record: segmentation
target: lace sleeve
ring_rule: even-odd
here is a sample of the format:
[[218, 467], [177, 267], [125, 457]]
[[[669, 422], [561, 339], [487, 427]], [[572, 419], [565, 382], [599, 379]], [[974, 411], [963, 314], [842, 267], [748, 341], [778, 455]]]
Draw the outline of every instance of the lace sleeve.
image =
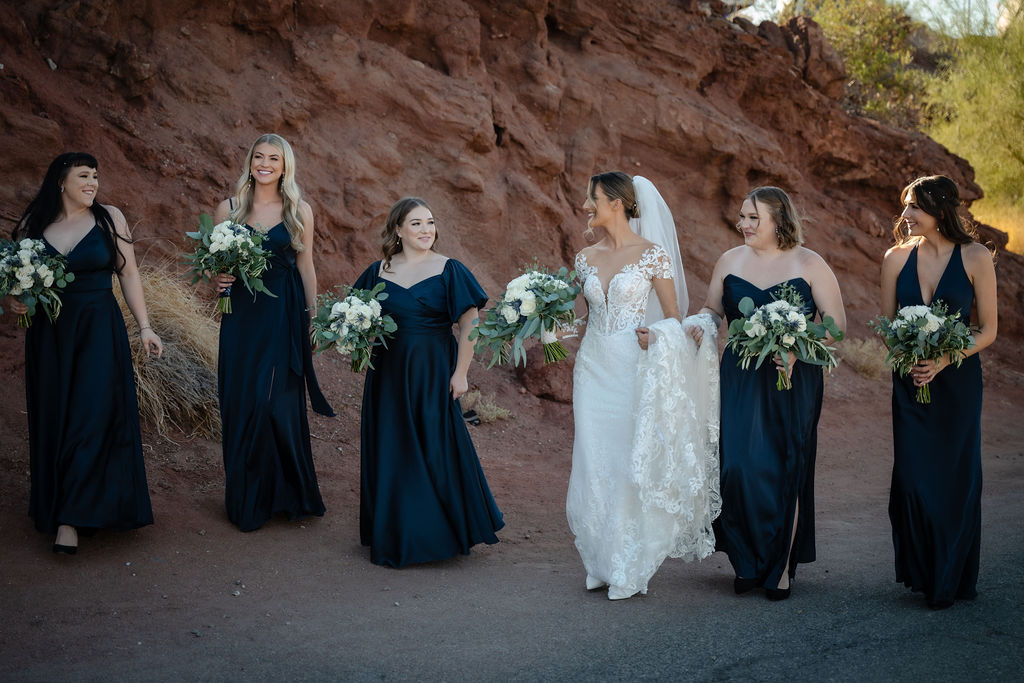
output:
[[585, 256], [582, 251], [577, 253], [574, 262], [574, 269], [576, 273], [577, 281], [582, 285], [590, 271], [590, 267]]
[[659, 245], [655, 244], [644, 252], [638, 265], [640, 270], [650, 279], [672, 279], [674, 276], [674, 271], [671, 259], [665, 249]]

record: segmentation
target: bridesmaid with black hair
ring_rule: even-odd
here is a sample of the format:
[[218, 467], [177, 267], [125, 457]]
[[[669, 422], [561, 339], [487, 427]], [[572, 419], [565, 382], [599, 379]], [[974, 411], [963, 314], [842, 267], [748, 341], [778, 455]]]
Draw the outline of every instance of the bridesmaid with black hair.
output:
[[[98, 160], [85, 153], [65, 153], [53, 160], [38, 192], [24, 212], [12, 235], [14, 239], [42, 239], [48, 252], [65, 256], [68, 270], [76, 275], [60, 295], [64, 306], [53, 323], [44, 315], [35, 315], [26, 334], [26, 386], [31, 472], [30, 512], [40, 533], [55, 534], [54, 553], [76, 554], [79, 530], [138, 528], [153, 522], [143, 458], [131, 348], [121, 311], [112, 292], [112, 275], [116, 273], [125, 299], [139, 327], [142, 344], [148, 354], [162, 355], [162, 343], [151, 327], [129, 229], [121, 210], [95, 201], [99, 190]], [[18, 315], [27, 307], [10, 298], [4, 304]]]
[[[928, 176], [915, 179], [900, 193], [904, 208], [893, 232], [897, 243], [885, 255], [881, 272], [882, 314], [892, 319], [901, 307], [945, 302], [949, 316], [958, 312], [963, 323], [977, 325], [973, 344], [960, 366], [953, 366], [948, 356], [919, 362], [905, 378], [894, 373], [892, 394], [894, 458], [889, 508], [895, 554], [896, 580], [915, 591], [924, 592], [929, 607], [940, 609], [951, 606], [955, 599], [974, 599], [979, 569], [982, 479], [980, 437], [982, 397], [982, 370], [978, 353], [994, 342], [997, 332], [996, 280], [992, 255], [959, 216], [959, 191], [954, 181], [944, 176]], [[916, 402], [917, 387], [931, 385], [932, 403]]]

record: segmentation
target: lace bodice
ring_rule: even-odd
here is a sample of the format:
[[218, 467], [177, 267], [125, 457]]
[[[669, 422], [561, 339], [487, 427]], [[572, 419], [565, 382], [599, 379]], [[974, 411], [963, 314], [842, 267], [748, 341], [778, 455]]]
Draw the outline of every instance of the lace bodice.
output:
[[589, 305], [588, 332], [606, 335], [634, 329], [643, 324], [648, 300], [652, 287], [652, 278], [673, 278], [672, 262], [666, 251], [656, 243], [644, 251], [638, 262], [626, 265], [609, 280], [607, 295], [603, 290], [597, 268], [589, 264], [583, 252], [578, 253], [575, 260], [575, 269], [582, 286], [583, 293]]

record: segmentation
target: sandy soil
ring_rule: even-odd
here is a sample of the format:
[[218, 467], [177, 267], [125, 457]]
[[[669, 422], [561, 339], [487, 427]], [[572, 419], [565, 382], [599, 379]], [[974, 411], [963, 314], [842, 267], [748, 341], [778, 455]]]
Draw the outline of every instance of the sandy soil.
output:
[[322, 384], [340, 416], [331, 420], [311, 414], [315, 457], [327, 510], [325, 517], [298, 522], [273, 521], [255, 533], [241, 534], [224, 518], [219, 444], [181, 437], [172, 442], [147, 435], [146, 454], [156, 525], [141, 530], [85, 537], [75, 558], [50, 554], [51, 538], [36, 533], [28, 516], [28, 458], [20, 375], [11, 378], [9, 399], [0, 412], [0, 680], [314, 680], [796, 679], [811, 680], [1010, 678], [1024, 669], [1024, 629], [1018, 615], [1024, 601], [1024, 495], [1023, 373], [987, 359], [983, 444], [985, 478], [981, 597], [941, 612], [928, 611], [922, 599], [894, 583], [886, 505], [892, 453], [888, 385], [841, 368], [827, 382], [817, 470], [818, 562], [802, 566], [790, 601], [771, 604], [760, 595], [733, 596], [728, 561], [720, 552], [697, 565], [668, 560], [652, 582], [648, 596], [617, 603], [583, 589], [584, 574], [565, 521], [564, 500], [571, 454], [572, 408], [522, 393], [512, 371], [475, 368], [470, 378], [514, 413], [511, 419], [471, 428], [480, 457], [507, 524], [497, 546], [476, 548], [469, 557], [399, 570], [373, 566], [358, 541], [358, 419], [361, 378], [349, 373], [339, 358], [318, 358]]

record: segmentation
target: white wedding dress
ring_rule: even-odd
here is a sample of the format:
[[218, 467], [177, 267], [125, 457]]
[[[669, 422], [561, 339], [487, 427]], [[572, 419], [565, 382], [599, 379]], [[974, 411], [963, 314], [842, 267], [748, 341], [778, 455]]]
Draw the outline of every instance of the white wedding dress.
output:
[[[580, 252], [574, 265], [590, 310], [586, 330], [575, 361], [573, 394], [575, 435], [566, 507], [568, 520], [590, 582], [594, 580], [610, 584], [609, 598], [646, 593], [649, 581], [666, 557], [705, 558], [715, 550], [712, 522], [720, 510], [718, 452], [718, 371], [716, 329], [709, 316], [690, 316], [682, 326], [675, 318], [652, 323], [649, 350], [640, 349], [634, 330], [643, 325], [654, 278], [673, 278], [672, 259], [657, 243], [645, 251], [638, 263], [628, 265], [612, 277], [605, 295], [597, 271]], [[701, 325], [705, 331], [705, 342], [700, 349], [684, 330], [684, 325]]]

